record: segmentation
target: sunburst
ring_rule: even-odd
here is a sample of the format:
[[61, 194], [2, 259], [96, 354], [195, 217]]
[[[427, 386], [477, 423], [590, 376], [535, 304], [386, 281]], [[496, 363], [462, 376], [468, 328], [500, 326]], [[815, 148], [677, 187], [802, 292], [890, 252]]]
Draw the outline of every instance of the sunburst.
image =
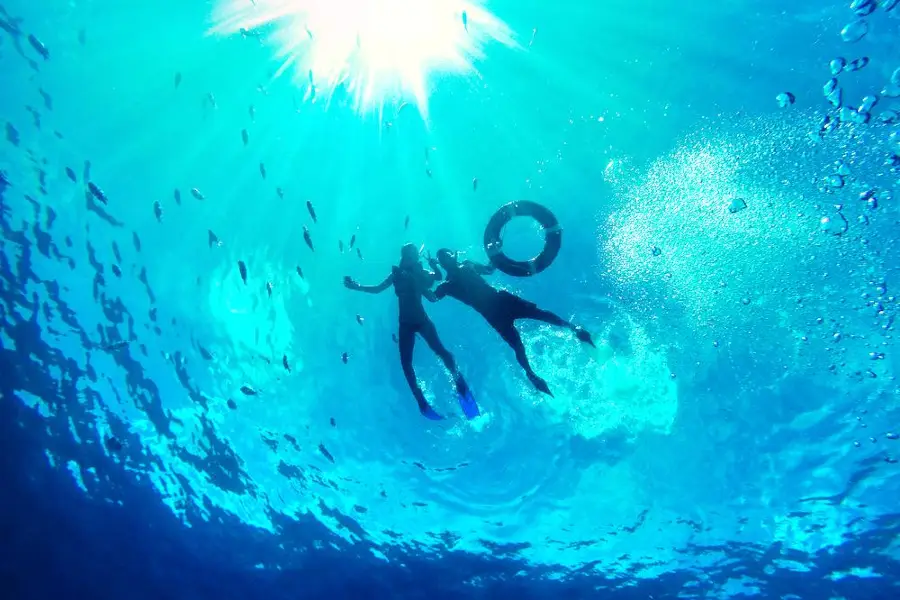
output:
[[472, 74], [477, 72], [475, 65], [484, 58], [487, 45], [497, 43], [510, 47], [518, 47], [510, 28], [481, 3], [452, 0], [257, 0], [221, 0], [216, 13], [213, 33], [234, 34], [265, 30], [267, 39], [274, 43], [276, 55], [281, 62], [278, 74], [290, 73], [311, 102], [319, 98], [332, 99], [335, 91], [344, 87], [358, 112], [382, 108], [388, 104], [414, 104], [422, 114], [427, 114], [429, 79], [439, 73]]

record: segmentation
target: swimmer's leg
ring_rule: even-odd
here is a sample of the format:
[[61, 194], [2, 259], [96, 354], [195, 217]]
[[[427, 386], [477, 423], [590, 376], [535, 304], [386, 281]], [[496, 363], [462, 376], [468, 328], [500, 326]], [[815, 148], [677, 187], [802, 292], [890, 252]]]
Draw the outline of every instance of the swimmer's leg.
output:
[[549, 395], [553, 396], [546, 381], [537, 375], [533, 370], [528, 359], [522, 339], [512, 320], [508, 320], [501, 322], [495, 322], [491, 323], [492, 327], [497, 331], [504, 340], [514, 351], [517, 361], [524, 370], [527, 376], [537, 390]]
[[595, 347], [595, 345], [589, 332], [582, 327], [573, 324], [563, 319], [554, 313], [540, 308], [536, 305], [526, 301], [522, 301], [517, 307], [515, 319], [529, 319], [543, 322], [560, 327], [564, 327], [573, 331], [578, 339], [583, 342]]
[[421, 414], [427, 418], [433, 420], [440, 420], [442, 417], [435, 412], [428, 403], [421, 389], [418, 384], [412, 363], [415, 341], [416, 327], [405, 323], [401, 323], [398, 334], [398, 341], [401, 366], [406, 380], [417, 402]]
[[432, 350], [441, 360], [453, 376], [459, 401], [462, 409], [467, 418], [471, 419], [479, 415], [478, 408], [468, 384], [458, 369], [455, 359], [442, 343], [433, 324], [430, 320], [420, 327], [419, 332]]

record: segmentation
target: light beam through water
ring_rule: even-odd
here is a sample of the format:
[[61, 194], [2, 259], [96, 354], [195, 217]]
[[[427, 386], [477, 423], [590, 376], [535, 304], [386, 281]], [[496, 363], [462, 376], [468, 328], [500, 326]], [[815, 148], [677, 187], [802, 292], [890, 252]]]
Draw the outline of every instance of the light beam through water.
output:
[[477, 74], [475, 63], [485, 58], [485, 47], [494, 41], [509, 47], [519, 47], [509, 27], [484, 7], [482, 1], [440, 0], [257, 0], [221, 0], [213, 18], [216, 24], [210, 33], [229, 34], [265, 31], [267, 39], [274, 43], [281, 65], [276, 76], [290, 70], [297, 84], [304, 89], [307, 102], [323, 97], [329, 101], [337, 89], [345, 86], [357, 111], [382, 110], [391, 103], [401, 108], [407, 103], [417, 106], [423, 116], [427, 114], [428, 85], [430, 76], [438, 73]]

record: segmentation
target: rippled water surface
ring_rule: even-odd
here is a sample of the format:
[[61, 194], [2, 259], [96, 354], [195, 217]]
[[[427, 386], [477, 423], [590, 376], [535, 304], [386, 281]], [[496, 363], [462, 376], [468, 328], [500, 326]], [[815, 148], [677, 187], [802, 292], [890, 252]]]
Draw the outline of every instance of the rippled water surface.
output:
[[[232, 0], [131, 3], [47, 0], [43, 3], [5, 2], [0, 10], [0, 103], [6, 139], [0, 141], [0, 323], [4, 513], [0, 565], [16, 597], [320, 598], [335, 597], [890, 598], [900, 586], [900, 464], [896, 333], [900, 159], [900, 12], [895, 0], [685, 3], [356, 0]], [[422, 419], [398, 364], [396, 296], [353, 293], [341, 284], [345, 276], [373, 286], [386, 278], [403, 245], [459, 249], [465, 259], [485, 263], [484, 226], [499, 207], [515, 199], [536, 201], [553, 211], [563, 230], [561, 253], [548, 269], [529, 278], [490, 274], [491, 282], [591, 331], [595, 349], [564, 328], [520, 320], [526, 353], [554, 396], [535, 391], [510, 349], [475, 311], [450, 298], [425, 306], [482, 408], [474, 421], [462, 417], [450, 377], [421, 339], [414, 365], [426, 398], [446, 420]], [[518, 258], [540, 250], [542, 230], [517, 218], [504, 232], [504, 249]]]

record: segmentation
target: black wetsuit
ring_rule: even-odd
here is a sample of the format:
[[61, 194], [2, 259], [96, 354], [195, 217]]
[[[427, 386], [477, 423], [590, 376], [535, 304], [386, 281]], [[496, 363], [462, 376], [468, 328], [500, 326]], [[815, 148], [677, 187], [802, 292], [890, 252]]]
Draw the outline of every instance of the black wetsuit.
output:
[[465, 389], [465, 383], [458, 371], [454, 358], [439, 339], [436, 328], [426, 313], [422, 301], [423, 294], [429, 290], [435, 279], [434, 275], [425, 270], [419, 263], [411, 267], [392, 267], [392, 281], [399, 305], [399, 322], [398, 341], [401, 365], [405, 378], [419, 405], [420, 410], [424, 410], [429, 406], [418, 384], [412, 363], [416, 334], [421, 335], [433, 352], [441, 359], [445, 366], [453, 375], [459, 392]]
[[465, 261], [457, 269], [447, 270], [446, 281], [438, 286], [435, 291], [435, 296], [439, 299], [447, 296], [452, 297], [468, 305], [480, 313], [514, 351], [518, 362], [523, 368], [531, 381], [544, 392], [547, 384], [535, 374], [529, 363], [521, 336], [515, 327], [515, 321], [519, 319], [532, 319], [563, 327], [571, 328], [571, 324], [551, 312], [541, 309], [535, 304], [503, 290], [498, 290], [491, 286], [481, 275], [474, 264]]

